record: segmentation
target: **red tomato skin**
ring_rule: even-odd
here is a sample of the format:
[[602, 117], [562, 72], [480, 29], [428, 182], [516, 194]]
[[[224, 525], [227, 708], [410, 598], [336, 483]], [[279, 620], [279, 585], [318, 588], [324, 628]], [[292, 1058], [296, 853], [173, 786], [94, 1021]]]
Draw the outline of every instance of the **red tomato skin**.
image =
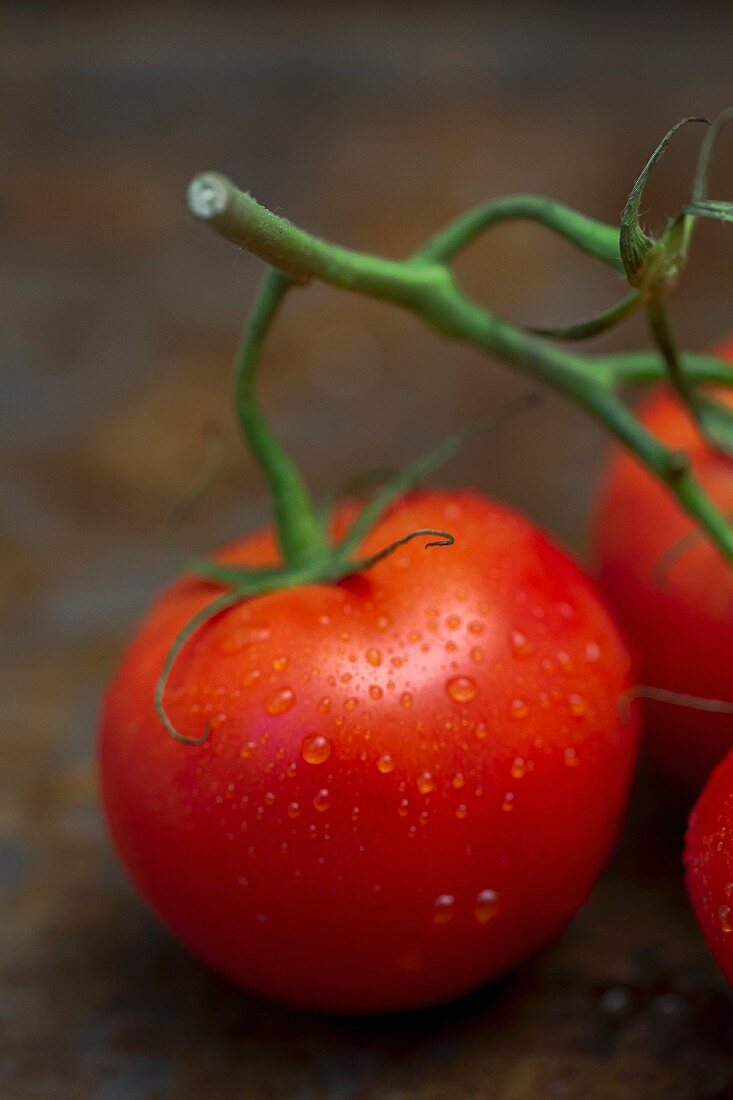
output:
[[[661, 583], [655, 578], [658, 565], [665, 552], [694, 527], [668, 492], [629, 453], [618, 451], [612, 460], [599, 497], [591, 539], [601, 587], [637, 660], [642, 684], [707, 698], [733, 700], [733, 570], [708, 540], [702, 540], [671, 564]], [[733, 716], [708, 713], [653, 701], [643, 702], [646, 750], [671, 785], [687, 797], [699, 791], [711, 769], [733, 745]], [[674, 395], [659, 387], [639, 409], [640, 419], [664, 443], [688, 451], [699, 479], [724, 513], [733, 512], [733, 460], [710, 451]], [[722, 389], [716, 395], [733, 407], [733, 392]], [[720, 352], [733, 358], [733, 345]]]
[[[195, 737], [210, 719], [212, 734], [200, 748], [179, 744], [166, 734], [153, 708], [155, 682], [175, 634], [216, 592], [202, 581], [184, 578], [162, 595], [132, 642], [106, 697], [100, 740], [101, 785], [107, 821], [120, 857], [143, 896], [190, 950], [237, 983], [278, 1002], [316, 1010], [350, 1012], [395, 1010], [440, 1003], [481, 985], [556, 937], [587, 896], [615, 841], [635, 762], [637, 733], [616, 705], [630, 678], [628, 653], [588, 578], [535, 528], [507, 508], [471, 492], [425, 492], [411, 495], [378, 524], [361, 549], [369, 554], [414, 528], [437, 526], [454, 532], [454, 546], [425, 550], [422, 540], [407, 545], [363, 575], [335, 584], [280, 591], [236, 606], [205, 625], [183, 650], [166, 690], [167, 708], [179, 731]], [[272, 535], [267, 532], [233, 545], [222, 555], [228, 560], [260, 565], [273, 559]]]
[[686, 884], [692, 905], [706, 941], [729, 984], [733, 987], [733, 753], [729, 753], [722, 763], [714, 769], [690, 816], [685, 847]]

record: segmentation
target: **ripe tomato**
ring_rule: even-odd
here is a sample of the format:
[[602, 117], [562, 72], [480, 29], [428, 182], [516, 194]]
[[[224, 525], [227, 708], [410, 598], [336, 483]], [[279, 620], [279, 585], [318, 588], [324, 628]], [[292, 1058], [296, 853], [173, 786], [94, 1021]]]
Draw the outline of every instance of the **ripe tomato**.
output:
[[[733, 700], [733, 569], [704, 538], [674, 560], [658, 577], [660, 559], [694, 526], [669, 494], [631, 455], [619, 451], [614, 457], [600, 495], [592, 539], [602, 587], [632, 648], [637, 651], [643, 684], [707, 698]], [[681, 791], [698, 791], [709, 772], [733, 744], [733, 716], [703, 712], [654, 701], [644, 701], [644, 728], [647, 750], [666, 775]], [[662, 441], [689, 453], [700, 481], [725, 513], [733, 512], [733, 460], [709, 450], [680, 404], [667, 389], [657, 389], [640, 411], [640, 419]], [[717, 396], [733, 406], [733, 391], [723, 389]], [[726, 350], [733, 358], [733, 345]]]
[[729, 982], [733, 987], [733, 753], [730, 753], [711, 775], [690, 817], [687, 834], [685, 857], [688, 893], [705, 938], [715, 958]]
[[[260, 596], [220, 614], [188, 641], [173, 670], [167, 692], [167, 709], [179, 732], [196, 737], [209, 718], [212, 733], [200, 747], [180, 744], [167, 735], [152, 706], [155, 683], [175, 635], [215, 593], [204, 581], [184, 578], [161, 597], [134, 638], [107, 696], [101, 734], [101, 778], [107, 819], [120, 855], [143, 895], [188, 948], [232, 979], [281, 1003], [347, 1012], [401, 1009], [443, 1001], [476, 987], [554, 938], [589, 894], [617, 833], [635, 759], [636, 730], [621, 717], [616, 703], [629, 682], [629, 661], [623, 643], [592, 587], [579, 568], [520, 516], [471, 492], [411, 494], [378, 523], [362, 547], [369, 554], [415, 528], [439, 524], [456, 535], [453, 547], [429, 550], [411, 542], [367, 572], [338, 583], [297, 588]], [[228, 561], [259, 565], [275, 560], [272, 533], [241, 540], [222, 555]]]

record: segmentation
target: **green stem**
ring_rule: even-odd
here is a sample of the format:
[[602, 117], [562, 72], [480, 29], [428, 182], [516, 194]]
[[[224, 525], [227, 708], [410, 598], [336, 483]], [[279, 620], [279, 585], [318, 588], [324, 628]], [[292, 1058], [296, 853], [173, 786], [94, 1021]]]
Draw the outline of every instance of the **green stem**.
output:
[[[195, 179], [188, 194], [192, 214], [208, 223], [225, 237], [281, 268], [291, 280], [314, 277], [338, 287], [403, 305], [443, 334], [465, 341], [500, 358], [531, 377], [547, 383], [582, 406], [618, 438], [668, 487], [680, 504], [708, 534], [724, 556], [733, 563], [733, 530], [692, 474], [688, 463], [658, 442], [631, 413], [615, 392], [620, 381], [637, 381], [651, 374], [653, 361], [647, 353], [636, 356], [591, 358], [575, 354], [485, 310], [460, 290], [445, 262], [500, 217], [486, 214], [492, 203], [454, 222], [406, 261], [393, 261], [336, 246], [308, 234], [266, 210], [223, 177], [208, 174]], [[620, 255], [611, 249], [609, 228], [562, 209], [565, 222], [558, 215], [552, 228], [572, 229], [574, 243], [618, 269]], [[733, 383], [733, 372], [714, 360], [699, 357], [690, 360], [701, 377], [710, 363], [710, 380]], [[532, 199], [534, 213], [550, 223], [549, 213], [557, 205]], [[663, 359], [657, 353], [655, 378], [664, 379], [666, 372]]]
[[254, 384], [264, 339], [287, 292], [293, 282], [292, 277], [271, 269], [264, 276], [245, 327], [235, 360], [234, 383], [234, 402], [242, 432], [265, 476], [271, 491], [280, 548], [285, 563], [292, 567], [307, 565], [325, 553], [325, 540], [306, 486], [300, 474], [270, 430], [263, 417], [256, 399]]
[[519, 194], [494, 199], [478, 205], [455, 219], [439, 231], [412, 256], [422, 261], [447, 263], [489, 228], [507, 220], [526, 220], [540, 224], [579, 247], [583, 251], [620, 273], [624, 271], [619, 246], [619, 228], [586, 217], [562, 204], [537, 195]]

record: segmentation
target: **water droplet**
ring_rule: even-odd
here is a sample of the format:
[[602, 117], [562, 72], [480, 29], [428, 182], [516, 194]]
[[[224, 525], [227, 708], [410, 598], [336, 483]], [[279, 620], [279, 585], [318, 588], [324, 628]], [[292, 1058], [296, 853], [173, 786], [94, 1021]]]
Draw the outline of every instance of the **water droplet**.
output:
[[427, 811], [422, 811], [420, 814], [418, 819], [420, 824], [424, 826], [427, 822], [429, 818], [429, 815]]
[[344, 709], [348, 711], [354, 710], [357, 705], [358, 700], [354, 697], [350, 697], [346, 699], [344, 705]]
[[464, 819], [467, 815], [468, 811], [468, 807], [465, 803], [461, 803], [456, 809], [455, 814], [456, 818], [460, 820]]
[[245, 674], [242, 681], [243, 687], [251, 687], [261, 676], [261, 671], [258, 669], [252, 669]]
[[402, 799], [398, 806], [398, 814], [402, 817], [406, 817], [409, 809], [409, 801], [406, 799]]
[[571, 693], [568, 697], [568, 701], [571, 713], [574, 717], [579, 718], [584, 716], [587, 710], [587, 705], [585, 699], [580, 695], [576, 693]]
[[462, 703], [469, 702], [474, 699], [476, 692], [476, 687], [473, 680], [464, 676], [460, 676], [449, 679], [446, 685], [446, 689], [449, 695], [455, 702]]
[[276, 795], [272, 792], [266, 792], [263, 799], [264, 803], [268, 806], [272, 806], [275, 801]]
[[475, 725], [474, 732], [476, 739], [481, 740], [485, 739], [488, 735], [488, 730], [486, 725], [484, 722], [480, 722]]
[[313, 733], [306, 736], [302, 741], [301, 750], [303, 758], [308, 764], [320, 764], [327, 760], [331, 752], [331, 742], [325, 737], [317, 733]]
[[380, 757], [377, 761], [377, 769], [383, 774], [388, 774], [394, 770], [395, 765], [393, 759], [388, 753]]
[[504, 797], [502, 804], [502, 810], [505, 812], [512, 812], [514, 808], [514, 796], [513, 792], [507, 792]]
[[300, 812], [300, 805], [296, 802], [291, 802], [287, 808], [287, 813], [288, 817], [294, 819], [298, 817]]
[[730, 899], [733, 892], [733, 882], [728, 882], [725, 887], [724, 891], [726, 899]]
[[571, 747], [564, 749], [564, 764], [569, 767], [573, 767], [579, 765], [579, 759], [576, 750]]
[[511, 768], [511, 776], [516, 779], [520, 779], [524, 777], [526, 770], [526, 763], [523, 757], [517, 756], [514, 761]]
[[520, 719], [526, 717], [529, 712], [529, 707], [525, 700], [517, 698], [513, 700], [510, 706], [511, 713], [514, 718]]
[[240, 876], [237, 880], [238, 884], [243, 887], [247, 887], [249, 884], [248, 878], [244, 876]]
[[400, 700], [400, 705], [404, 708], [408, 709], [412, 707], [413, 703], [413, 698], [411, 694], [406, 692], [401, 695]]
[[313, 800], [313, 804], [316, 810], [323, 812], [329, 808], [330, 802], [330, 798], [329, 791], [325, 788], [321, 788], [317, 793]]
[[352, 809], [351, 818], [352, 822], [357, 822], [359, 817], [360, 809], [357, 805]]
[[461, 619], [458, 615], [452, 614], [446, 617], [446, 625], [449, 629], [454, 630], [459, 628], [461, 624]]
[[521, 631], [515, 629], [510, 632], [510, 642], [513, 655], [518, 658], [525, 658], [529, 656], [533, 653], [534, 647], [525, 634]]
[[563, 650], [558, 650], [556, 654], [556, 658], [563, 672], [570, 674], [574, 669], [573, 662], [569, 654]]
[[601, 653], [600, 647], [596, 641], [590, 641], [586, 643], [585, 651], [586, 657], [589, 662], [595, 662], [599, 660]]
[[286, 766], [285, 773], [288, 778], [293, 778], [296, 774], [297, 768], [295, 763], [291, 762]]
[[381, 699], [383, 695], [383, 690], [380, 686], [372, 684], [369, 689], [369, 693], [371, 698], [377, 700]]
[[721, 930], [725, 934], [730, 934], [733, 930], [733, 910], [730, 905], [721, 905], [718, 913]]
[[479, 647], [473, 647], [470, 652], [471, 658], [475, 663], [480, 663], [484, 660], [484, 655], [483, 650]]
[[285, 713], [291, 709], [295, 702], [295, 693], [290, 688], [283, 688], [278, 691], [269, 697], [265, 705], [266, 710], [270, 715], [277, 716]]
[[497, 892], [491, 889], [484, 889], [477, 895], [474, 908], [474, 915], [478, 923], [483, 924], [487, 923], [497, 914], [498, 910], [499, 896]]
[[433, 924], [445, 924], [453, 918], [455, 900], [454, 896], [447, 894], [441, 894], [433, 901]]
[[380, 632], [386, 632], [391, 624], [390, 619], [386, 616], [380, 616], [377, 621], [377, 627]]
[[288, 661], [287, 657], [281, 656], [282, 657], [275, 658], [272, 663], [273, 669], [276, 671], [281, 671], [285, 669], [287, 665]]
[[479, 620], [474, 620], [468, 624], [468, 630], [473, 634], [478, 636], [484, 632], [485, 628], [484, 623]]
[[432, 774], [427, 771], [421, 774], [417, 779], [417, 786], [421, 794], [427, 794], [434, 790], [435, 784]]
[[366, 659], [369, 664], [377, 668], [382, 662], [382, 655], [379, 649], [372, 647], [366, 651]]
[[465, 778], [462, 773], [458, 772], [454, 777], [452, 781], [452, 786], [456, 789], [461, 789], [465, 784]]
[[240, 756], [244, 759], [248, 759], [257, 748], [256, 742], [252, 741], [248, 741], [243, 747], [240, 751]]

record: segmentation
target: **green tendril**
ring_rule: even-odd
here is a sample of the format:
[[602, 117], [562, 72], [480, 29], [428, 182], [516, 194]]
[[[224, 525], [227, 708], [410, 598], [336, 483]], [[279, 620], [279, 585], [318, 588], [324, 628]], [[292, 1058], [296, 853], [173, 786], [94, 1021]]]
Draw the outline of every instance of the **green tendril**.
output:
[[167, 683], [174, 665], [182, 649], [191, 638], [203, 625], [222, 611], [232, 606], [243, 598], [242, 593], [236, 590], [219, 596], [193, 616], [177, 635], [168, 653], [156, 686], [154, 700], [156, 712], [169, 735], [178, 742], [187, 745], [198, 746], [204, 743], [210, 735], [210, 724], [207, 722], [203, 733], [198, 737], [190, 737], [180, 733], [172, 723], [165, 709], [164, 696]]

